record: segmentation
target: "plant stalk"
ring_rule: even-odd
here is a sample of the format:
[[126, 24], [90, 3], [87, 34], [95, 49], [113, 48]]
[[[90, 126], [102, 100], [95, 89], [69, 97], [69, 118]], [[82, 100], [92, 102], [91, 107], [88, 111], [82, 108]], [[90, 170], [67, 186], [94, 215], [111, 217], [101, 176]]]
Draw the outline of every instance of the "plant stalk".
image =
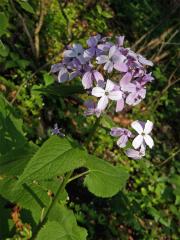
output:
[[67, 184], [69, 179], [72, 174], [72, 171], [71, 171], [67, 173], [59, 187], [56, 193], [56, 194], [52, 200], [52, 201], [45, 215], [42, 220], [39, 224], [31, 239], [32, 240], [34, 240], [39, 232], [41, 228], [46, 222], [48, 218], [49, 214], [50, 214], [53, 207], [57, 202], [60, 195], [64, 190], [66, 185]]

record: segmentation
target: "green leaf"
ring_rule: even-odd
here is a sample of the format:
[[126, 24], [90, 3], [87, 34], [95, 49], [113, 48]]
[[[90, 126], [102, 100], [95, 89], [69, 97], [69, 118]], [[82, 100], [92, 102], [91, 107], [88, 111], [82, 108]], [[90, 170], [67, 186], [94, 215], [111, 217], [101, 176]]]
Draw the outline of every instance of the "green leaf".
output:
[[34, 155], [38, 148], [37, 146], [33, 144], [25, 143], [24, 145], [20, 147], [10, 151], [0, 157], [0, 174], [4, 175], [17, 176], [22, 173], [26, 165], [30, 158]]
[[49, 220], [45, 225], [40, 231], [37, 237], [37, 240], [47, 240], [51, 239], [56, 240], [85, 240], [87, 236], [87, 231], [83, 228], [78, 226], [74, 215], [72, 211], [61, 205], [57, 205], [52, 212], [49, 217]]
[[13, 225], [14, 225], [12, 221], [10, 220], [9, 219], [11, 215], [11, 209], [6, 207], [7, 203], [7, 202], [4, 198], [0, 197], [0, 211], [1, 215], [0, 220], [0, 239], [7, 239], [7, 236], [9, 236], [11, 231], [12, 231]]
[[24, 136], [22, 128], [22, 123], [23, 125], [22, 119], [19, 119], [16, 113], [10, 104], [4, 97], [0, 95], [0, 110], [1, 108], [0, 117], [0, 155], [1, 155], [5, 154], [22, 146], [24, 146], [25, 143], [27, 143], [26, 139]]
[[119, 192], [125, 185], [128, 178], [128, 174], [125, 168], [119, 165], [115, 166], [112, 165], [105, 161], [98, 158], [94, 156], [90, 156], [87, 160], [86, 166], [90, 171], [90, 172], [85, 178], [84, 184], [87, 186], [88, 190], [94, 194], [99, 197], [111, 197]]
[[6, 45], [5, 46], [1, 40], [0, 41], [0, 56], [5, 57], [7, 57], [9, 53], [9, 49]]
[[44, 83], [45, 81], [45, 86], [47, 86], [53, 83], [54, 83], [54, 77], [48, 73], [44, 73], [43, 77]]
[[101, 124], [106, 128], [111, 129], [112, 127], [116, 127], [117, 126], [114, 122], [111, 117], [106, 114], [104, 114], [101, 119]]
[[101, 15], [102, 11], [102, 9], [100, 5], [98, 4], [96, 7], [99, 14]]
[[72, 96], [74, 94], [81, 94], [85, 92], [82, 86], [78, 85], [70, 85], [72, 86], [57, 84], [48, 85], [48, 86], [44, 88], [34, 88], [33, 91], [37, 91], [41, 93], [43, 95], [49, 96], [65, 97]]
[[105, 18], [109, 18], [108, 19], [113, 17], [113, 15], [111, 13], [104, 11], [101, 13], [103, 17], [104, 16]]
[[31, 6], [27, 1], [19, 0], [18, 1], [18, 2], [23, 9], [32, 14], [34, 14], [35, 13], [33, 8]]
[[54, 176], [59, 175], [61, 175], [76, 168], [83, 166], [85, 162], [87, 156], [86, 152], [77, 147], [72, 146], [70, 142], [66, 139], [65, 138], [61, 138], [58, 136], [53, 136], [47, 140], [37, 152], [30, 161], [24, 171], [20, 178], [20, 182], [26, 182], [30, 180], [50, 179]]
[[7, 32], [8, 25], [9, 25], [7, 16], [6, 16], [4, 12], [0, 12], [0, 37]]
[[[58, 188], [61, 183], [60, 179], [55, 178], [50, 180], [44, 181], [34, 182], [27, 184], [16, 184], [18, 183], [18, 179], [14, 177], [3, 177], [5, 178], [0, 178], [0, 195], [12, 202], [13, 202], [19, 205], [20, 207], [31, 211], [33, 219], [37, 223], [39, 222], [43, 209], [49, 206], [51, 199], [48, 195], [48, 192], [55, 194]], [[59, 198], [60, 201], [64, 201], [67, 199], [67, 195], [66, 191], [64, 191]]]

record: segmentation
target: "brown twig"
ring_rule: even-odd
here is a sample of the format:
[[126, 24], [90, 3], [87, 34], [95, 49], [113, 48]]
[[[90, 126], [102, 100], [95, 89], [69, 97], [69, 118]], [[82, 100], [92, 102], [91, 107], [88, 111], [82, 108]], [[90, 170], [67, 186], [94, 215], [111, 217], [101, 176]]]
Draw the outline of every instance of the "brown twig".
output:
[[21, 14], [16, 8], [12, 0], [10, 0], [10, 3], [14, 11], [18, 17], [21, 21], [25, 34], [26, 34], [29, 41], [29, 45], [30, 44], [33, 55], [35, 55], [35, 48], [34, 44], [33, 39], [27, 26], [25, 19]]
[[40, 45], [39, 34], [43, 25], [44, 18], [45, 12], [45, 7], [44, 0], [40, 0], [40, 6], [39, 8], [40, 12], [39, 16], [39, 20], [36, 25], [34, 33], [34, 39], [35, 51], [35, 55], [37, 61], [39, 59], [40, 51]]

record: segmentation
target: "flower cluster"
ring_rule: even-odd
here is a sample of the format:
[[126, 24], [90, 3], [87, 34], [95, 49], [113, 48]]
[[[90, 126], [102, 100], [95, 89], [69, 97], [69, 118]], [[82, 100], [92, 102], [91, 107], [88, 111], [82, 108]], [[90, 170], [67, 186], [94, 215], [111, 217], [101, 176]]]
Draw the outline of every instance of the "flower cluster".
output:
[[129, 138], [134, 138], [132, 142], [132, 145], [134, 149], [130, 148], [127, 149], [126, 152], [125, 152], [128, 157], [136, 159], [141, 159], [145, 154], [146, 147], [147, 145], [150, 149], [151, 148], [154, 146], [154, 142], [150, 135], [151, 132], [153, 127], [153, 123], [151, 121], [147, 120], [147, 122], [137, 121], [132, 122], [131, 126], [138, 134], [139, 135], [135, 136], [127, 129], [123, 128], [112, 128], [110, 134], [115, 137], [120, 137], [117, 142], [117, 145], [121, 148], [122, 148], [126, 147], [127, 141], [128, 143]]
[[[98, 117], [105, 111], [111, 101], [115, 102], [116, 107], [114, 111], [118, 112], [122, 111], [126, 105], [134, 106], [141, 102], [146, 97], [146, 84], [153, 81], [153, 77], [147, 71], [147, 66], [153, 66], [153, 63], [145, 58], [141, 55], [124, 46], [124, 36], [117, 36], [114, 43], [111, 38], [101, 37], [99, 34], [91, 37], [87, 41], [87, 47], [85, 50], [81, 44], [74, 44], [66, 49], [63, 54], [63, 59], [61, 63], [52, 65], [51, 70], [52, 73], [58, 74], [58, 82], [61, 83], [71, 80], [80, 76], [84, 89], [93, 96], [97, 98], [95, 102], [91, 99], [85, 102], [86, 109], [85, 116], [94, 115]], [[132, 153], [133, 149], [126, 150], [126, 154], [131, 157], [137, 152], [143, 156], [145, 152], [144, 141], [148, 146], [152, 147], [152, 142], [148, 136], [146, 127], [142, 128], [137, 131], [137, 125], [142, 126], [142, 124], [136, 121], [131, 126], [140, 134], [133, 141], [134, 152]], [[111, 134], [113, 136], [119, 136], [118, 145], [120, 147], [124, 147], [129, 138], [133, 138], [130, 130], [119, 128], [117, 129], [112, 129]], [[146, 124], [149, 124], [149, 120]]]

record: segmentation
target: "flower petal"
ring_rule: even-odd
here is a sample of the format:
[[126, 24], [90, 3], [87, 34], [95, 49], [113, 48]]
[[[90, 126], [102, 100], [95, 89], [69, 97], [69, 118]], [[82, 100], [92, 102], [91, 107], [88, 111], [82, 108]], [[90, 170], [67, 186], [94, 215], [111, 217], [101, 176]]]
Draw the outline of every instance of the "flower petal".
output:
[[127, 64], [120, 62], [118, 62], [114, 64], [114, 68], [119, 71], [122, 72], [127, 72], [128, 71], [128, 67]]
[[135, 121], [131, 123], [131, 127], [139, 133], [139, 134], [143, 133], [143, 128], [139, 122], [138, 120], [136, 121]]
[[116, 112], [119, 112], [123, 110], [124, 106], [124, 99], [123, 98], [119, 100], [118, 100], [116, 104]]
[[128, 140], [128, 137], [125, 135], [123, 135], [118, 139], [117, 144], [120, 148], [124, 148], [125, 147]]
[[126, 103], [129, 105], [133, 105], [135, 102], [135, 100], [137, 96], [136, 92], [134, 93], [135, 92], [131, 93], [126, 97]]
[[83, 51], [83, 48], [81, 44], [73, 44], [73, 48], [76, 53], [76, 54], [81, 53], [83, 53], [84, 49]]
[[132, 149], [127, 149], [125, 152], [128, 157], [132, 158], [138, 160], [136, 159], [141, 159], [143, 157], [140, 153], [139, 151]]
[[139, 56], [139, 62], [144, 65], [153, 66], [153, 62], [148, 60], [141, 55], [139, 53], [138, 58]]
[[97, 105], [97, 109], [101, 111], [105, 109], [106, 108], [108, 104], [108, 100], [107, 95], [106, 97], [105, 95], [101, 97]]
[[152, 130], [153, 126], [153, 123], [150, 121], [148, 119], [145, 125], [144, 132], [145, 134], [149, 134]]
[[96, 50], [95, 48], [88, 48], [90, 49], [86, 49], [83, 54], [83, 56], [86, 60], [90, 60], [95, 54]]
[[112, 136], [116, 137], [120, 137], [124, 132], [125, 131], [121, 128], [115, 127], [111, 129], [110, 134]]
[[58, 82], [60, 82], [61, 83], [69, 80], [69, 74], [66, 68], [61, 68], [60, 72], [59, 70], [58, 78]]
[[87, 72], [83, 75], [82, 79], [82, 83], [84, 88], [87, 89], [91, 88], [93, 85], [92, 77], [92, 73], [91, 72]]
[[104, 55], [101, 55], [96, 58], [97, 62], [97, 64], [102, 64], [106, 63], [109, 59], [108, 56]]
[[136, 136], [132, 143], [133, 147], [136, 149], [137, 149], [142, 145], [143, 141], [143, 136], [142, 135], [138, 135], [137, 138]]
[[113, 90], [115, 85], [112, 81], [108, 79], [106, 85], [105, 91], [109, 91], [108, 92]]
[[92, 90], [92, 95], [97, 97], [101, 97], [105, 95], [105, 90], [99, 87], [94, 87]]
[[105, 65], [104, 66], [104, 71], [105, 69], [108, 73], [112, 72], [113, 68], [113, 63], [111, 61], [107, 61]]
[[101, 80], [102, 81], [104, 81], [104, 78], [102, 74], [96, 70], [94, 70], [93, 73], [94, 77], [97, 82]]
[[115, 101], [122, 99], [122, 92], [120, 91], [110, 91], [108, 97], [108, 98], [112, 100], [117, 100]]
[[145, 135], [144, 138], [146, 144], [151, 148], [154, 146], [154, 142], [150, 135]]
[[69, 57], [67, 58], [76, 57], [76, 53], [73, 49], [71, 50], [65, 50], [63, 54], [64, 57]]
[[130, 83], [130, 82], [132, 78], [132, 74], [129, 72], [128, 72], [121, 78], [120, 82], [120, 86], [123, 87]]
[[109, 58], [110, 58], [114, 55], [117, 50], [117, 47], [115, 45], [111, 47], [109, 51]]

